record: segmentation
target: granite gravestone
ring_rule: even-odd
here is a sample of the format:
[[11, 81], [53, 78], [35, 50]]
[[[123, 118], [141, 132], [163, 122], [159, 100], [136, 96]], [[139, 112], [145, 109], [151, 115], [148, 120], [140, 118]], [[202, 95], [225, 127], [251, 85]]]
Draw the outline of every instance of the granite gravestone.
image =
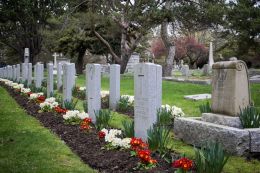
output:
[[213, 113], [218, 113], [227, 115], [232, 116], [237, 116], [241, 109], [245, 108], [245, 107], [249, 106], [250, 102], [250, 90], [248, 76], [248, 71], [245, 62], [241, 61], [224, 61], [222, 62], [218, 62], [213, 64], [212, 68], [213, 72], [212, 83], [212, 104], [211, 108]]

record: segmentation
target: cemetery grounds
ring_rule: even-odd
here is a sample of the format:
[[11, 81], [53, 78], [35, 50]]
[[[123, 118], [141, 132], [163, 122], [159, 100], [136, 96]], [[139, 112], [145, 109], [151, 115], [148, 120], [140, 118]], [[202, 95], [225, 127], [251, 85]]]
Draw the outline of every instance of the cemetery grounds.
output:
[[[1, 95], [0, 102], [2, 111], [0, 120], [2, 125], [0, 134], [10, 136], [6, 142], [4, 137], [2, 138], [0, 151], [1, 155], [1, 160], [0, 165], [4, 170], [8, 170], [11, 166], [16, 173], [18, 168], [20, 172], [34, 172], [34, 170], [40, 170], [40, 172], [44, 172], [52, 170], [52, 172], [93, 172], [95, 171], [86, 165], [74, 154], [70, 150], [59, 138], [51, 133], [47, 129], [42, 127], [34, 118], [27, 116], [25, 112], [19, 108], [13, 99], [11, 99], [7, 92], [1, 87], [0, 91]], [[181, 108], [185, 114], [185, 116], [200, 116], [199, 105], [208, 102], [206, 101], [197, 101], [185, 100], [182, 96], [203, 93], [211, 93], [211, 89], [210, 85], [203, 85], [184, 83], [179, 83], [167, 81], [163, 81], [162, 104], [174, 105]], [[246, 172], [250, 173], [260, 171], [260, 161], [256, 159], [235, 156], [231, 156], [227, 164], [225, 165], [224, 172]], [[175, 139], [172, 139], [172, 149], [176, 152], [191, 158], [195, 157], [193, 147]], [[121, 94], [134, 95], [134, 85], [133, 77], [128, 75], [123, 75], [121, 78]], [[132, 121], [132, 118], [126, 115], [113, 112], [113, 117], [109, 124], [111, 127], [118, 128], [123, 128], [122, 123], [123, 120]], [[260, 84], [251, 84], [251, 91], [252, 99], [257, 107], [260, 107]], [[102, 90], [109, 90], [109, 77], [102, 77]], [[81, 75], [77, 77], [76, 84], [78, 86], [85, 86], [85, 75]], [[83, 110], [82, 100], [78, 100], [77, 109]], [[37, 141], [36, 145], [31, 143]], [[2, 167], [5, 163], [7, 167]], [[2, 121], [7, 123], [3, 125]], [[13, 149], [13, 153], [9, 151]]]

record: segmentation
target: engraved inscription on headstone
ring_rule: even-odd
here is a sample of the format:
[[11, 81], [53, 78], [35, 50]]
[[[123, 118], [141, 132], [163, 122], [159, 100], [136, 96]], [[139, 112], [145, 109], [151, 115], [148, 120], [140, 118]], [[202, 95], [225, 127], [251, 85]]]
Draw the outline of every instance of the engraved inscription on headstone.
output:
[[141, 63], [143, 64], [139, 64], [134, 67], [134, 87], [135, 92], [134, 113], [135, 135], [136, 137], [140, 137], [145, 140], [147, 140], [147, 130], [152, 127], [152, 126], [156, 121], [156, 116], [157, 110], [161, 105], [161, 84], [158, 83], [163, 81], [162, 80], [162, 70], [161, 66], [150, 63]]
[[242, 61], [227, 61], [223, 62], [218, 62], [212, 65], [213, 70], [212, 87], [212, 105], [211, 107], [213, 112], [216, 113], [225, 114], [231, 116], [237, 116], [240, 111], [240, 107], [242, 109], [250, 104], [250, 91], [247, 68], [246, 64]]

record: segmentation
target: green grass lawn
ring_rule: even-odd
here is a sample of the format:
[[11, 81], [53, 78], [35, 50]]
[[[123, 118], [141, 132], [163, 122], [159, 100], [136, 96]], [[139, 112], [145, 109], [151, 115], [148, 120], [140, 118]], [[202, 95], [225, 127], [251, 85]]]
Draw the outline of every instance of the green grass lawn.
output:
[[[183, 109], [184, 113], [188, 116], [200, 116], [199, 107], [202, 104], [207, 102], [205, 101], [193, 101], [184, 99], [184, 95], [200, 94], [205, 93], [211, 93], [211, 86], [209, 85], [203, 85], [187, 83], [183, 83], [167, 81], [163, 81], [162, 90], [163, 91], [162, 96], [162, 103], [164, 104], [175, 105]], [[134, 95], [134, 81], [132, 76], [121, 75], [121, 95], [124, 94]], [[251, 86], [251, 90], [252, 100], [254, 101], [255, 105], [256, 106], [260, 107], [260, 84], [252, 84]], [[109, 78], [107, 77], [102, 77], [102, 83], [101, 81], [102, 89], [103, 90], [109, 90]], [[75, 83], [79, 86], [85, 86], [85, 76], [83, 75], [79, 75]]]
[[82, 162], [79, 157], [74, 154], [61, 140], [47, 129], [42, 126], [36, 119], [26, 114], [8, 94], [1, 86], [0, 89], [0, 108], [1, 106], [0, 115], [0, 172], [3, 173], [63, 173], [90, 173], [95, 171]]

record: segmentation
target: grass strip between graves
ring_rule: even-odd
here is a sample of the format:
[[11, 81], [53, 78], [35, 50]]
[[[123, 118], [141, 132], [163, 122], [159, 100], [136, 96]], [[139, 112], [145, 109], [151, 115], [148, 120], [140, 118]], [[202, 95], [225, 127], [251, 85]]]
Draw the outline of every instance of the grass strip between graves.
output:
[[36, 173], [34, 172], [41, 173], [49, 172], [62, 173], [68, 172], [79, 173], [89, 173], [96, 172], [81, 161], [79, 157], [72, 152], [61, 140], [47, 129], [42, 126], [36, 119], [26, 114], [10, 96], [4, 88], [0, 87], [0, 158], [0, 172], [3, 173]]

